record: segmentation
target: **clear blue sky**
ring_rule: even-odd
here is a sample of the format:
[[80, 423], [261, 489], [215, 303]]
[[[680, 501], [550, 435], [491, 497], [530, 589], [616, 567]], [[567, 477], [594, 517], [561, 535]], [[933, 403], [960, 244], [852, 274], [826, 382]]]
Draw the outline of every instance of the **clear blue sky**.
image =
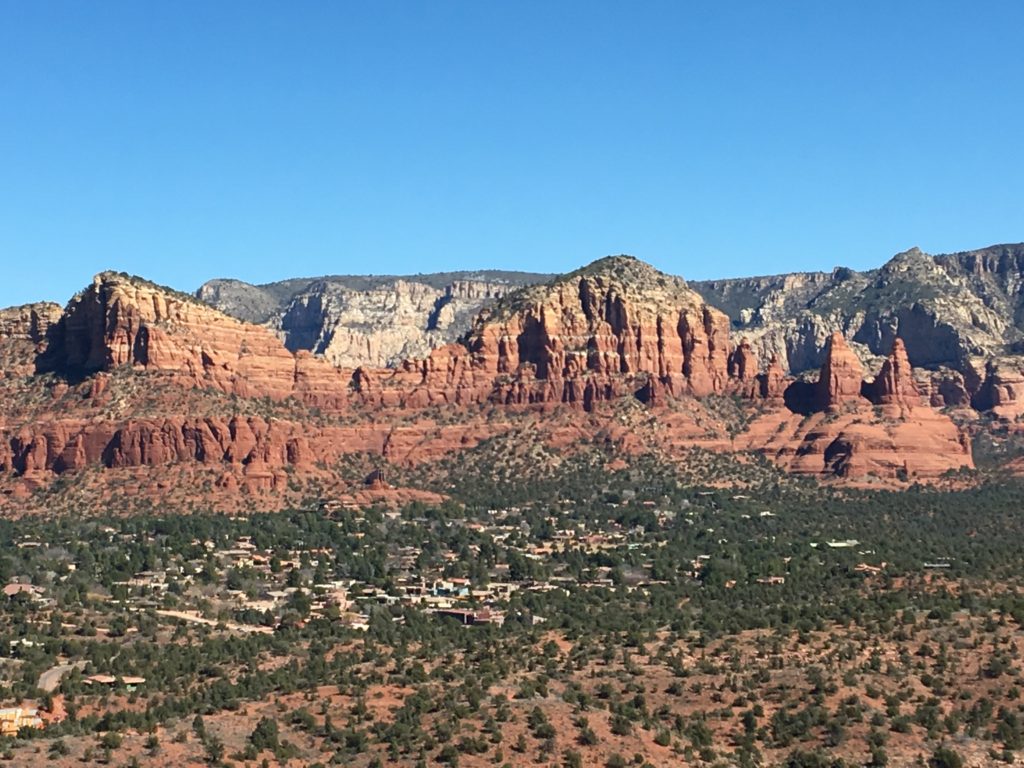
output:
[[559, 272], [611, 253], [631, 253], [691, 279], [847, 266], [869, 268], [913, 244], [938, 253], [1024, 239], [1024, 58], [1020, 54], [1023, 2], [723, 2], [479, 1], [365, 2], [153, 2], [0, 0], [0, 306], [42, 299], [65, 300], [102, 269], [126, 270], [189, 291], [211, 277], [232, 276], [254, 282], [325, 273], [400, 273], [486, 267]]

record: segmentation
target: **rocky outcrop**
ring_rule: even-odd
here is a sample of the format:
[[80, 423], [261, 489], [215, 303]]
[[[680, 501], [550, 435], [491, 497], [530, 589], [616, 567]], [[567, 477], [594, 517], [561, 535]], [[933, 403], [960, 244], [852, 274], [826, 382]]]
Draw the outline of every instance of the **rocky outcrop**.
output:
[[490, 374], [511, 379], [505, 390], [507, 403], [551, 399], [569, 401], [589, 388], [597, 401], [627, 389], [622, 383], [640, 375], [656, 377], [671, 394], [700, 396], [727, 390], [730, 348], [727, 316], [704, 303], [682, 280], [665, 275], [630, 257], [607, 258], [553, 283], [519, 292], [511, 302], [501, 303], [492, 311], [481, 314], [466, 342], [477, 361]]
[[911, 411], [900, 406], [884, 406], [877, 414], [865, 400], [860, 405], [838, 412], [812, 414], [808, 417], [782, 410], [769, 412], [759, 417], [737, 441], [743, 447], [763, 453], [789, 472], [824, 477], [832, 477], [869, 482], [893, 481], [927, 481], [950, 471], [974, 467], [969, 442], [949, 417], [927, 408], [919, 407]]
[[980, 410], [991, 410], [999, 417], [1013, 420], [1024, 413], [1024, 360], [1017, 358], [994, 362], [990, 362], [987, 366], [984, 379], [973, 399], [973, 406]]
[[613, 257], [552, 282], [520, 291], [481, 313], [463, 341], [437, 349], [424, 359], [404, 361], [391, 370], [357, 369], [353, 387], [357, 399], [365, 405], [416, 407], [484, 402], [509, 406], [569, 406], [591, 411], [598, 403], [637, 393], [651, 382], [670, 396], [701, 396], [748, 388], [753, 392], [756, 360], [747, 357], [742, 380], [729, 375], [730, 349], [726, 316], [702, 302], [681, 280], [664, 275], [630, 257]]
[[196, 292], [196, 297], [201, 301], [236, 319], [255, 324], [274, 324], [291, 296], [305, 289], [314, 279], [297, 278], [264, 285], [253, 285], [237, 279], [214, 279], [203, 284]]
[[36, 356], [43, 348], [50, 326], [57, 322], [61, 315], [61, 308], [56, 304], [43, 302], [8, 308], [0, 310], [0, 378], [7, 376], [23, 376], [32, 373]]
[[[838, 331], [830, 336], [826, 358], [816, 382], [793, 381], [785, 390], [786, 408], [764, 412], [737, 441], [746, 448], [764, 453], [790, 472], [856, 480], [919, 480], [937, 477], [948, 471], [973, 467], [969, 442], [950, 418], [925, 406], [901, 340], [896, 339], [876, 378], [864, 383], [861, 363]], [[778, 367], [771, 376], [777, 383], [783, 379]]]
[[773, 405], [781, 405], [784, 401], [785, 391], [788, 384], [784, 371], [777, 357], [773, 355], [766, 371], [758, 376], [758, 391], [761, 398]]
[[61, 306], [49, 301], [0, 309], [0, 342], [21, 341], [30, 343], [38, 351], [45, 338], [50, 325], [58, 321], [62, 313]]
[[742, 338], [729, 356], [728, 375], [735, 383], [734, 389], [739, 394], [748, 399], [760, 398], [768, 396], [767, 379], [767, 373], [763, 377], [759, 372], [759, 365], [756, 353], [746, 338]]
[[168, 374], [183, 383], [242, 397], [266, 397], [279, 401], [294, 396], [313, 406], [339, 408], [345, 406], [348, 377], [322, 360], [306, 355], [293, 356], [273, 333], [260, 326], [239, 322], [189, 297], [133, 277], [115, 273], [101, 273], [86, 290], [74, 297], [59, 320], [47, 329], [47, 349], [37, 358], [36, 367], [39, 372], [54, 372], [75, 378], [124, 366]]
[[914, 407], [922, 404], [921, 395], [917, 387], [903, 341], [897, 338], [879, 373], [872, 382], [863, 384], [863, 395], [873, 403], [889, 405], [893, 404]]
[[806, 310], [817, 296], [834, 284], [835, 273], [796, 273], [786, 275], [728, 280], [694, 282], [690, 284], [706, 301], [728, 313], [735, 335], [746, 339], [761, 360], [776, 358], [784, 371], [794, 373], [820, 368], [824, 360], [824, 351], [831, 331], [845, 326], [838, 317], [811, 313]]
[[921, 375], [919, 389], [932, 407], [941, 408], [945, 407], [962, 408], [969, 408], [971, 404], [971, 389], [964, 375], [958, 371], [942, 368], [936, 371], [920, 371]]
[[0, 471], [33, 477], [43, 473], [62, 474], [95, 465], [114, 470], [141, 467], [162, 467], [175, 464], [199, 464], [237, 471], [241, 476], [273, 470], [283, 483], [286, 468], [308, 470], [319, 464], [335, 462], [342, 454], [369, 453], [399, 464], [409, 463], [414, 452], [416, 461], [434, 461], [454, 449], [469, 447], [492, 433], [494, 427], [468, 421], [460, 425], [439, 426], [428, 421], [397, 427], [384, 423], [375, 423], [317, 427], [256, 416], [231, 418], [170, 416], [162, 418], [140, 418], [119, 422], [98, 423], [89, 419], [59, 419], [37, 423], [4, 433], [0, 446]]
[[[727, 312], [735, 339], [744, 338], [758, 360], [777, 359], [784, 372], [796, 374], [820, 368], [824, 364], [830, 335], [838, 329], [867, 370], [876, 371], [884, 362], [897, 336], [903, 340], [910, 363], [962, 376], [962, 381], [944, 372], [921, 391], [935, 405], [955, 405], [969, 398], [977, 395], [983, 378], [969, 371], [976, 361], [1000, 360], [1024, 350], [1024, 293], [1020, 276], [1024, 267], [1024, 245], [1003, 245], [950, 255], [931, 256], [913, 248], [897, 255], [879, 269], [862, 272], [837, 267], [834, 271], [691, 283], [706, 302]], [[424, 275], [403, 278], [350, 276], [286, 281], [256, 287], [236, 281], [211, 281], [198, 292], [203, 299], [237, 316], [264, 321], [285, 339], [290, 350], [310, 350], [341, 367], [400, 367], [404, 360], [426, 357], [430, 351], [452, 342], [473, 326], [476, 313], [515, 287], [543, 280], [545, 276], [483, 272]], [[512, 400], [525, 398], [523, 382], [515, 382], [505, 395]], [[604, 349], [598, 333], [595, 355], [604, 356], [615, 350]], [[599, 393], [612, 383], [594, 383], [590, 388]], [[691, 376], [690, 386], [699, 389], [698, 377]], [[658, 382], [668, 392], [676, 386]], [[575, 397], [575, 384], [565, 396]]]
[[433, 349], [451, 342], [467, 328], [474, 314], [509, 291], [511, 285], [478, 281], [457, 281], [439, 289], [425, 283], [407, 280], [396, 280], [360, 292], [332, 282], [318, 281], [292, 299], [280, 318], [280, 327], [287, 347], [292, 350], [309, 350], [340, 367], [388, 367], [407, 359], [425, 357]]
[[901, 406], [882, 406], [881, 411], [873, 411], [867, 402], [840, 412], [820, 413], [803, 416], [784, 410], [770, 411], [757, 418], [737, 440], [739, 446], [762, 453], [790, 473], [864, 481], [929, 481], [951, 471], [974, 468], [969, 441], [950, 418], [929, 408], [907, 409]]
[[[125, 366], [168, 375], [182, 383], [248, 398], [292, 399], [322, 409], [341, 412], [349, 406], [420, 408], [429, 406], [492, 403], [514, 406], [565, 404], [590, 410], [598, 403], [635, 393], [650, 377], [670, 396], [739, 392], [756, 397], [757, 358], [747, 346], [731, 354], [726, 316], [707, 305], [678, 278], [671, 278], [629, 257], [608, 258], [553, 283], [527, 289], [481, 313], [463, 343], [441, 346], [426, 357], [405, 360], [393, 368], [360, 367], [354, 372], [336, 368], [304, 350], [291, 354], [267, 328], [236, 321], [186, 296], [125, 275], [104, 273], [70, 302], [62, 317], [47, 331], [48, 347], [36, 362], [39, 372], [57, 372], [72, 379]], [[470, 286], [462, 286], [463, 295], [479, 297]]]
[[848, 403], [856, 403], [861, 397], [863, 369], [859, 359], [850, 349], [841, 333], [837, 331], [832, 334], [827, 345], [825, 361], [821, 369], [815, 393], [815, 401], [818, 408], [822, 410], [836, 408]]
[[759, 372], [757, 355], [746, 338], [741, 338], [736, 347], [729, 356], [728, 365], [729, 376], [745, 382], [754, 379]]

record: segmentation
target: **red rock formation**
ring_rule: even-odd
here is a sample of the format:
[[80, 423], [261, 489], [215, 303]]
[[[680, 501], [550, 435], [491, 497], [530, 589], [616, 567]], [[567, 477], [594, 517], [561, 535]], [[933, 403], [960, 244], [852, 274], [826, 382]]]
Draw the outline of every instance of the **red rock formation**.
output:
[[747, 431], [737, 438], [737, 447], [761, 452], [791, 473], [859, 480], [874, 478], [881, 480], [926, 481], [940, 476], [947, 471], [974, 467], [969, 442], [949, 417], [925, 407], [910, 410], [893, 405], [876, 414], [866, 400], [841, 412], [817, 413], [807, 416], [783, 410], [770, 411], [755, 420]]
[[937, 371], [915, 371], [915, 380], [923, 398], [933, 407], [940, 408], [946, 407], [969, 408], [971, 404], [971, 393], [967, 386], [964, 375], [960, 372], [947, 369], [941, 369]]
[[[661, 450], [672, 456], [692, 448], [762, 451], [791, 471], [855, 477], [868, 473], [925, 478], [971, 462], [951, 420], [919, 405], [906, 354], [899, 344], [867, 392], [884, 410], [880, 417], [861, 394], [861, 366], [839, 333], [832, 335], [818, 385], [807, 384], [807, 402], [830, 411], [828, 419], [797, 417], [783, 406], [788, 384], [777, 358], [760, 374], [756, 356], [745, 339], [731, 351], [727, 316], [708, 306], [680, 280], [663, 275], [631, 259], [607, 259], [560, 280], [508, 296], [478, 318], [464, 342], [439, 348], [425, 359], [408, 360], [392, 369], [339, 370], [304, 351], [292, 356], [268, 329], [238, 322], [186, 297], [120, 275], [100, 275], [45, 334], [52, 342], [37, 362], [39, 370], [65, 373], [65, 381], [35, 380], [40, 388], [24, 410], [12, 399], [0, 409], [0, 470], [41, 486], [61, 473], [96, 467], [148, 477], [171, 473], [185, 484], [190, 472], [217, 473], [217, 493], [288, 493], [291, 484], [305, 478], [325, 479], [344, 454], [369, 454], [391, 463], [418, 463], [469, 447], [501, 430], [494, 420], [495, 405], [526, 420], [544, 410], [540, 426], [561, 418], [562, 427], [545, 429], [538, 439], [572, 444], [602, 432], [624, 450]], [[737, 436], [699, 400], [710, 394], [737, 394], [760, 400], [761, 418]], [[605, 424], [601, 403], [634, 396], [655, 409], [633, 424]], [[992, 399], [1004, 404], [1016, 396], [1016, 387], [991, 376]]]
[[729, 325], [728, 318], [720, 312], [705, 305], [701, 309], [700, 324], [695, 323], [692, 313], [681, 313], [680, 322], [680, 335], [683, 339], [684, 361], [683, 371], [686, 376], [692, 394], [700, 396], [724, 391], [726, 387], [727, 371], [727, 363], [729, 355]]
[[383, 468], [377, 468], [370, 473], [364, 480], [364, 484], [368, 489], [375, 490], [386, 490], [391, 487], [386, 481], [386, 475]]
[[350, 401], [350, 389], [354, 384], [354, 376], [352, 372], [334, 368], [305, 350], [295, 353], [292, 395], [303, 404], [330, 412], [339, 412], [347, 409]]
[[103, 273], [84, 291], [75, 297], [50, 332], [50, 344], [35, 364], [39, 371], [84, 375], [126, 366], [172, 374], [180, 381], [202, 388], [210, 388], [241, 397], [268, 397], [277, 401], [293, 396], [310, 405], [337, 410], [346, 407], [349, 380], [335, 368], [305, 352], [294, 357], [269, 329], [235, 320], [183, 294], [179, 294], [141, 280], [114, 273]]
[[464, 345], [450, 345], [434, 351], [426, 360], [406, 361], [390, 372], [356, 371], [353, 389], [365, 405], [415, 408], [429, 405], [491, 403], [520, 406], [562, 404], [590, 410], [598, 403], [636, 392], [651, 374], [670, 395], [703, 395], [730, 390], [728, 317], [707, 305], [680, 280], [660, 274], [635, 260], [622, 257], [604, 260], [581, 272], [545, 286], [535, 286], [481, 314]]
[[[765, 453], [790, 472], [851, 479], [918, 480], [936, 477], [949, 470], [973, 466], [969, 444], [950, 418], [924, 406], [902, 343], [898, 339], [875, 381], [861, 385], [861, 365], [839, 332], [831, 336], [818, 382], [813, 385], [793, 384], [785, 395], [798, 401], [793, 409], [769, 411], [754, 421], [749, 430], [736, 439], [739, 446]], [[775, 362], [764, 377], [763, 395], [778, 398], [784, 384], [782, 371]], [[819, 412], [808, 411], [800, 398], [810, 389]], [[871, 402], [883, 407], [873, 410]]]
[[980, 410], [991, 410], [1001, 418], [1014, 419], [1024, 413], [1024, 369], [1005, 361], [997, 362], [987, 364], [985, 377], [977, 393], [973, 399], [973, 405]]
[[772, 404], [781, 405], [784, 399], [784, 393], [787, 385], [785, 373], [777, 356], [773, 355], [766, 371], [758, 377], [760, 397]]
[[742, 382], [749, 381], [755, 378], [758, 373], [758, 362], [756, 354], [746, 338], [742, 338], [730, 356], [728, 368], [729, 376], [737, 379]]
[[902, 339], [896, 337], [891, 351], [874, 381], [863, 385], [862, 392], [871, 402], [878, 404], [896, 404], [908, 407], [920, 406], [922, 404], [921, 395], [914, 380], [906, 349]]
[[730, 389], [738, 394], [749, 399], [760, 397], [760, 390], [759, 369], [757, 356], [747, 339], [743, 337], [729, 356], [728, 365], [728, 374], [730, 381]]
[[[651, 375], [670, 397], [735, 392], [755, 396], [756, 358], [748, 344], [730, 357], [727, 316], [708, 306], [679, 279], [666, 276], [635, 260], [623, 257], [604, 260], [579, 273], [546, 286], [537, 286], [481, 316], [465, 343], [440, 348], [424, 359], [406, 361], [392, 370], [341, 372], [307, 353], [290, 354], [269, 330], [234, 320], [191, 299], [134, 278], [105, 272], [71, 303], [51, 334], [52, 342], [36, 364], [39, 370], [83, 375], [124, 366], [170, 374], [185, 383], [242, 397], [294, 398], [307, 405], [331, 412], [344, 411], [354, 399], [364, 406], [413, 408], [490, 403], [521, 406], [562, 404], [585, 409], [636, 392]], [[730, 380], [729, 359], [733, 362], [735, 380]]]
[[835, 408], [847, 403], [855, 403], [861, 400], [861, 392], [863, 371], [860, 361], [848, 346], [841, 332], [836, 331], [832, 334], [826, 347], [825, 361], [821, 369], [816, 390], [816, 403], [818, 408], [823, 409]]
[[42, 350], [50, 326], [58, 321], [61, 315], [61, 309], [58, 305], [46, 302], [8, 308], [0, 310], [0, 378], [29, 375], [33, 372], [35, 357]]
[[495, 426], [476, 421], [443, 427], [429, 422], [400, 426], [378, 423], [318, 427], [259, 417], [205, 418], [169, 417], [128, 420], [122, 423], [98, 423], [84, 419], [60, 419], [27, 426], [13, 432], [0, 431], [0, 471], [20, 474], [61, 473], [96, 465], [112, 469], [196, 463], [205, 465], [243, 468], [250, 472], [260, 467], [309, 469], [318, 462], [333, 462], [346, 453], [366, 453], [385, 457], [393, 463], [410, 463], [414, 452], [416, 461], [434, 460], [454, 449], [470, 447], [493, 433]]

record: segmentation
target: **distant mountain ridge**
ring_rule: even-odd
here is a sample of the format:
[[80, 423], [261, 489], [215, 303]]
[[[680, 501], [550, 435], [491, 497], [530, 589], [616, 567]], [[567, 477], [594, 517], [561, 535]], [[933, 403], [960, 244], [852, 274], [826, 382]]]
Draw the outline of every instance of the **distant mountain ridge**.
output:
[[1020, 354], [1024, 349], [1024, 244], [1008, 244], [934, 257], [914, 248], [897, 255], [878, 269], [861, 272], [841, 267], [831, 271], [691, 282], [691, 287], [729, 315], [734, 335], [745, 336], [762, 357], [777, 356], [788, 371], [795, 373], [820, 367], [829, 333], [841, 329], [865, 362], [878, 364], [877, 357], [887, 354], [897, 336], [904, 340], [912, 365], [931, 369], [952, 368], [969, 377], [983, 374], [986, 361]]
[[208, 281], [195, 292], [201, 300], [240, 320], [266, 325], [278, 333], [290, 351], [306, 350], [322, 356], [336, 366], [392, 366], [407, 358], [424, 356], [432, 350], [454, 340], [466, 330], [480, 310], [515, 288], [546, 281], [553, 275], [497, 270], [477, 270], [397, 276], [379, 275], [345, 275], [291, 279], [257, 286], [228, 278]]

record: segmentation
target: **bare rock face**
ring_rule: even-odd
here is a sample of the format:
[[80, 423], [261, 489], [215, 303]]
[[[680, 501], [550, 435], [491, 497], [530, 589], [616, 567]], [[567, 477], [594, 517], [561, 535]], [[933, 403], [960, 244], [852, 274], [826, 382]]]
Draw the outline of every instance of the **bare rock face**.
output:
[[735, 380], [737, 392], [749, 399], [766, 396], [767, 390], [763, 390], [762, 384], [759, 378], [759, 369], [757, 355], [746, 338], [742, 338], [737, 346], [730, 355], [728, 368], [729, 376]]
[[[917, 480], [937, 477], [947, 471], [973, 467], [969, 443], [949, 417], [925, 407], [902, 342], [897, 339], [874, 381], [863, 383], [861, 363], [838, 331], [830, 336], [826, 359], [816, 383], [793, 382], [785, 391], [788, 408], [769, 411], [758, 417], [741, 439], [744, 445], [764, 453], [791, 472], [858, 480]], [[782, 382], [781, 370], [771, 375], [775, 381]]]
[[[360, 367], [354, 378], [354, 393], [364, 405], [415, 407], [486, 402], [509, 406], [569, 406], [591, 411], [597, 403], [636, 393], [650, 382], [671, 396], [702, 395], [724, 392], [736, 387], [727, 372], [730, 349], [726, 316], [703, 303], [681, 280], [664, 275], [630, 257], [613, 257], [545, 285], [523, 289], [481, 312], [463, 343], [441, 346], [424, 359], [406, 360], [388, 371]], [[745, 375], [752, 380], [753, 369]]]
[[839, 477], [855, 479], [870, 476], [882, 478], [923, 479], [936, 477], [949, 470], [973, 467], [969, 444], [949, 418], [926, 409], [917, 408], [912, 416], [902, 418], [891, 412], [873, 422], [864, 417], [857, 421], [832, 426], [809, 439], [824, 437], [828, 442], [822, 454], [827, 471]]
[[897, 404], [909, 407], [921, 405], [921, 396], [914, 379], [904, 343], [898, 337], [893, 343], [892, 350], [873, 382], [864, 384], [863, 391], [865, 396], [875, 404]]
[[61, 306], [50, 302], [42, 302], [0, 309], [0, 341], [26, 341], [38, 348], [45, 340], [49, 326], [58, 321], [62, 313]]
[[352, 376], [350, 371], [335, 368], [305, 350], [294, 354], [294, 368], [291, 395], [305, 405], [329, 412], [343, 412], [349, 407]]
[[61, 308], [56, 304], [43, 302], [4, 309], [0, 310], [0, 378], [7, 376], [22, 376], [32, 373], [36, 356], [44, 347], [50, 326], [57, 322], [61, 315]]
[[381, 368], [396, 365], [406, 359], [425, 357], [431, 350], [453, 341], [469, 325], [471, 317], [484, 306], [495, 301], [511, 289], [509, 284], [474, 281], [456, 281], [442, 288], [410, 280], [399, 279], [364, 290], [354, 290], [343, 285], [319, 281], [294, 297], [280, 318], [280, 328], [288, 348], [292, 350], [308, 349], [339, 367], [371, 366]]
[[729, 375], [743, 381], [754, 379], [758, 373], [758, 357], [746, 338], [742, 338], [729, 358]]
[[241, 475], [267, 469], [277, 473], [287, 467], [309, 471], [317, 462], [334, 461], [346, 453], [366, 452], [384, 456], [395, 463], [408, 463], [415, 448], [417, 461], [432, 461], [458, 447], [471, 446], [489, 434], [487, 425], [473, 424], [439, 427], [428, 422], [396, 427], [387, 422], [318, 427], [257, 416], [211, 417], [168, 416], [161, 418], [132, 418], [117, 422], [100, 422], [90, 419], [52, 419], [24, 426], [0, 440], [0, 471], [29, 475], [47, 472], [58, 474], [97, 465], [110, 469], [153, 467], [192, 463], [232, 469]]
[[550, 275], [490, 270], [475, 272], [438, 273], [409, 276], [336, 276], [311, 279], [294, 279], [258, 286], [234, 280], [212, 280], [196, 291], [199, 299], [240, 320], [262, 324], [278, 333], [291, 352], [309, 351], [341, 368], [394, 367], [409, 359], [425, 357], [434, 349], [453, 342], [470, 327], [477, 312], [515, 289], [547, 280]]
[[968, 384], [967, 378], [962, 372], [943, 367], [936, 370], [914, 369], [914, 377], [917, 388], [926, 402], [931, 406], [937, 408], [951, 407], [956, 408], [971, 408], [971, 391], [980, 388], [981, 377], [971, 376], [976, 380], [972, 385]]
[[312, 404], [341, 404], [338, 395], [345, 393], [345, 376], [322, 361], [307, 357], [299, 360], [284, 348], [274, 334], [263, 327], [239, 322], [189, 297], [129, 276], [102, 272], [87, 289], [72, 299], [61, 318], [48, 329], [48, 346], [36, 361], [37, 371], [83, 376], [124, 366], [171, 374], [180, 381], [243, 397], [267, 397], [277, 400], [313, 393]]
[[[730, 348], [727, 317], [707, 305], [679, 279], [664, 275], [632, 258], [608, 258], [550, 284], [527, 289], [481, 313], [464, 343], [441, 346], [425, 357], [406, 359], [391, 369], [362, 366], [350, 373], [302, 350], [292, 355], [267, 328], [234, 320], [194, 300], [138, 279], [111, 273], [100, 274], [89, 288], [74, 298], [59, 321], [48, 331], [49, 345], [37, 362], [39, 372], [53, 371], [76, 377], [126, 366], [167, 375], [195, 387], [214, 389], [235, 396], [284, 400], [291, 397], [309, 406], [343, 412], [353, 401], [364, 407], [417, 407], [494, 403], [514, 406], [564, 404], [589, 410], [597, 403], [635, 393], [650, 376], [671, 396], [701, 396], [729, 391], [755, 396], [756, 358], [747, 347], [733, 357], [736, 376], [729, 375]], [[480, 298], [475, 286], [452, 289], [471, 298]]]
[[[23, 501], [36, 489], [47, 487], [59, 476], [74, 472], [77, 504], [83, 491], [97, 503], [113, 498], [117, 510], [157, 502], [164, 510], [206, 508], [212, 505], [223, 510], [279, 509], [282, 503], [300, 503], [310, 480], [318, 491], [342, 498], [368, 490], [390, 490], [383, 482], [368, 487], [343, 480], [326, 467], [346, 453], [373, 454], [390, 463], [433, 462], [455, 450], [468, 448], [494, 432], [494, 425], [470, 424], [443, 426], [428, 423], [399, 426], [388, 424], [316, 427], [307, 424], [250, 417], [222, 418], [169, 417], [105, 423], [94, 418], [40, 421], [12, 432], [0, 429], [0, 513], [35, 511]], [[413, 489], [396, 489], [395, 503], [406, 503], [416, 498], [438, 502], [436, 494], [424, 496]], [[126, 483], [132, 488], [130, 500], [114, 489]], [[367, 505], [383, 499], [361, 499]], [[39, 511], [50, 511], [49, 503]]]
[[758, 391], [761, 397], [770, 403], [780, 406], [784, 401], [784, 396], [787, 385], [786, 377], [782, 366], [777, 356], [773, 356], [766, 371], [758, 377], [759, 387]]
[[863, 373], [861, 362], [850, 349], [841, 333], [837, 331], [831, 335], [816, 390], [816, 400], [819, 408], [823, 410], [840, 406], [847, 403], [855, 403], [860, 399]]
[[491, 377], [498, 377], [497, 398], [509, 405], [552, 401], [587, 405], [629, 393], [637, 377], [654, 377], [670, 394], [699, 396], [726, 391], [729, 383], [728, 364], [730, 352], [728, 321], [724, 314], [705, 304], [681, 279], [666, 276], [630, 257], [611, 257], [550, 284], [520, 291], [513, 299], [481, 314], [466, 342], [476, 364]]
[[775, 354], [788, 372], [797, 373], [818, 367], [824, 362], [828, 334], [840, 328], [864, 364], [872, 357], [887, 355], [896, 337], [902, 338], [910, 361], [916, 366], [934, 369], [947, 368], [964, 374], [971, 395], [970, 359], [997, 359], [1018, 354], [1024, 339], [1024, 244], [1007, 244], [954, 254], [933, 256], [914, 248], [898, 254], [880, 268], [863, 272], [838, 267], [831, 273], [807, 273], [693, 283], [692, 287], [708, 301], [728, 312], [735, 335], [747, 337], [763, 360]]
[[909, 408], [898, 405], [884, 405], [878, 414], [865, 399], [840, 411], [814, 413], [804, 416], [782, 409], [768, 411], [754, 421], [749, 430], [737, 439], [742, 447], [759, 451], [791, 473], [865, 481], [916, 481], [934, 479], [946, 472], [974, 466], [969, 442], [949, 417], [926, 407]]
[[999, 417], [1011, 420], [1024, 413], [1024, 361], [1018, 358], [989, 363], [986, 369], [985, 377], [973, 401], [973, 405], [980, 410], [991, 410]]

